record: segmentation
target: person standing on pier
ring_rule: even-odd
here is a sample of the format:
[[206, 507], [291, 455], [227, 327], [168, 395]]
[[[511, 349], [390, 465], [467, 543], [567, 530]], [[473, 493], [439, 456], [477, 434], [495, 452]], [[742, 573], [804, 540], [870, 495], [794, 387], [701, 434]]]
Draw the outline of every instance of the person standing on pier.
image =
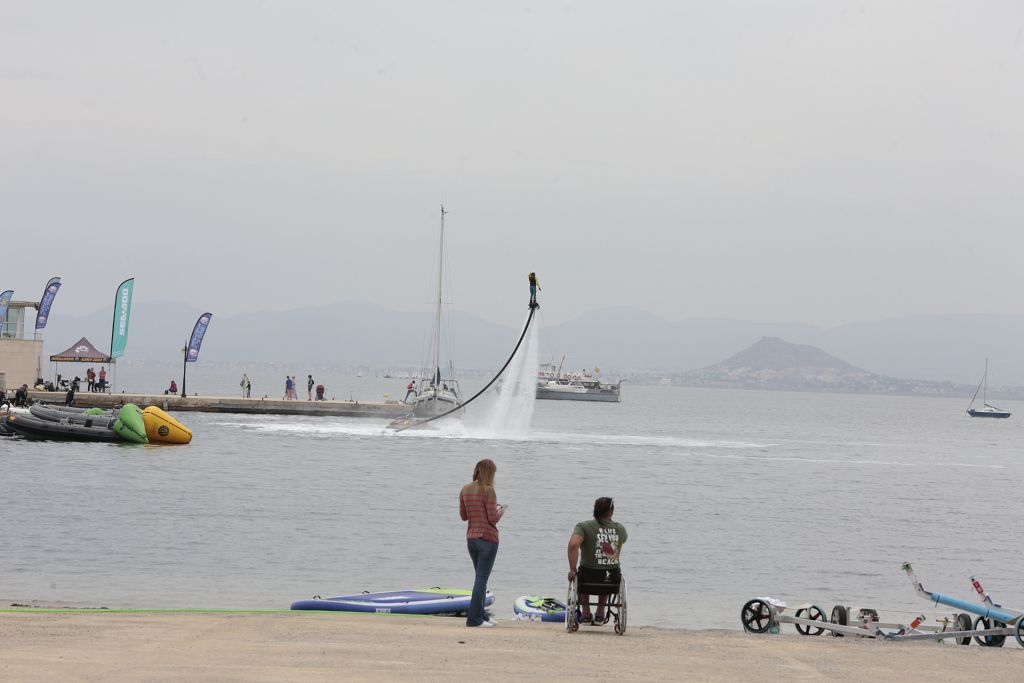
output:
[[96, 376], [94, 371], [91, 367], [86, 370], [87, 389], [90, 393], [94, 391], [95, 383], [95, 378]]
[[308, 375], [307, 386], [308, 401], [312, 401], [312, 395], [315, 384], [314, 380], [311, 375]]
[[284, 400], [289, 400], [291, 399], [293, 384], [291, 376], [286, 375], [286, 381], [285, 388], [286, 392], [284, 396]]
[[102, 392], [105, 391], [106, 385], [106, 377], [107, 373], [104, 366], [101, 366], [99, 373], [99, 382], [98, 391]]
[[243, 373], [243, 376], [240, 382], [240, 386], [242, 390], [242, 398], [250, 398], [251, 383], [246, 373]]

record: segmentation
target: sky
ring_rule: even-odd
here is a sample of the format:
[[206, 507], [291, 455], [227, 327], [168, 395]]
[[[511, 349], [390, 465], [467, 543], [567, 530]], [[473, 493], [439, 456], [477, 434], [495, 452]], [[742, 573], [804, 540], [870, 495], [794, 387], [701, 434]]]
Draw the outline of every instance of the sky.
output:
[[447, 207], [449, 300], [453, 306], [503, 324], [516, 325], [525, 312], [528, 271], [539, 273], [546, 316], [554, 323], [600, 307], [630, 305], [673, 319], [710, 317], [832, 325], [901, 316], [952, 313], [1022, 314], [1024, 137], [1024, 4], [1013, 2], [732, 2], [228, 2], [0, 2], [0, 289], [14, 288], [18, 299], [37, 298], [50, 275], [64, 278], [56, 308], [83, 314], [110, 305], [118, 282], [136, 276], [136, 300], [176, 300], [225, 315], [360, 298], [401, 310], [423, 310], [430, 298], [440, 203]]

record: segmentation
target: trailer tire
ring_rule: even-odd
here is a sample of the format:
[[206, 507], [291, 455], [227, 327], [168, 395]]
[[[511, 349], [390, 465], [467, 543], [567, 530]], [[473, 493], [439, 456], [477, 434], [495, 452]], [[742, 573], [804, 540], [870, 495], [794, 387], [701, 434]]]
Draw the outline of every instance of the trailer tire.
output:
[[[796, 610], [794, 616], [798, 618], [804, 618], [815, 621], [820, 621], [826, 624], [826, 617], [823, 609], [815, 604], [810, 606]], [[821, 627], [815, 627], [799, 624], [795, 624], [795, 628], [800, 635], [809, 636], [819, 636], [826, 630]]]
[[773, 623], [772, 613], [772, 608], [764, 601], [760, 599], [753, 599], [746, 603], [741, 610], [741, 622], [745, 631], [751, 633], [765, 633], [770, 629]]
[[[844, 626], [848, 625], [848, 613], [846, 607], [842, 605], [835, 605], [832, 610], [831, 614], [830, 623]], [[843, 633], [832, 631], [831, 635], [835, 637], [844, 637]]]
[[1014, 635], [1018, 643], [1022, 647], [1024, 647], [1024, 616], [1017, 621]]
[[[970, 615], [966, 613], [959, 613], [956, 617], [956, 631], [970, 631], [973, 625], [972, 620]], [[971, 642], [971, 635], [955, 638], [957, 645], [969, 646]]]
[[[990, 635], [988, 636], [975, 636], [974, 639], [979, 645], [987, 647], [1001, 647], [1005, 644], [1006, 635]], [[974, 620], [973, 628], [976, 630], [993, 628], [993, 623], [996, 628], [1006, 625], [999, 622], [990, 622], [988, 618], [980, 616]]]

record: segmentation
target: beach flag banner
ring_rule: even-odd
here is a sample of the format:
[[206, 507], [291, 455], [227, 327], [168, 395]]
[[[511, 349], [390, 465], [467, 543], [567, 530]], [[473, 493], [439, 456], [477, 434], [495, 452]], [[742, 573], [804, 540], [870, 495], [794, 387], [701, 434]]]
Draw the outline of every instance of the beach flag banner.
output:
[[124, 355], [127, 343], [130, 314], [134, 282], [134, 278], [130, 278], [121, 283], [116, 292], [112, 327], [111, 346], [111, 358], [115, 359]]
[[0, 294], [0, 336], [3, 332], [6, 324], [6, 317], [9, 305], [13, 297], [13, 290], [8, 290]]
[[195, 362], [198, 358], [201, 345], [209, 324], [213, 314], [208, 312], [201, 315], [196, 323], [189, 341], [185, 362]]
[[60, 277], [52, 277], [46, 284], [46, 289], [43, 290], [43, 298], [39, 300], [39, 311], [36, 315], [36, 329], [40, 330], [46, 327], [46, 323], [50, 318], [50, 308], [53, 304], [53, 300], [57, 297], [57, 290], [60, 289]]

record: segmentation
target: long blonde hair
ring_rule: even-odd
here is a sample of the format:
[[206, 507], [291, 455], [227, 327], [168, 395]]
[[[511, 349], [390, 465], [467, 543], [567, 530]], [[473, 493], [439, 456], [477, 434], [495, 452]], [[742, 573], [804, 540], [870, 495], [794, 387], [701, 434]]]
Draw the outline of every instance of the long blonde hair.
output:
[[473, 481], [477, 483], [484, 488], [493, 487], [496, 470], [496, 465], [491, 459], [481, 459], [475, 466], [473, 474]]

